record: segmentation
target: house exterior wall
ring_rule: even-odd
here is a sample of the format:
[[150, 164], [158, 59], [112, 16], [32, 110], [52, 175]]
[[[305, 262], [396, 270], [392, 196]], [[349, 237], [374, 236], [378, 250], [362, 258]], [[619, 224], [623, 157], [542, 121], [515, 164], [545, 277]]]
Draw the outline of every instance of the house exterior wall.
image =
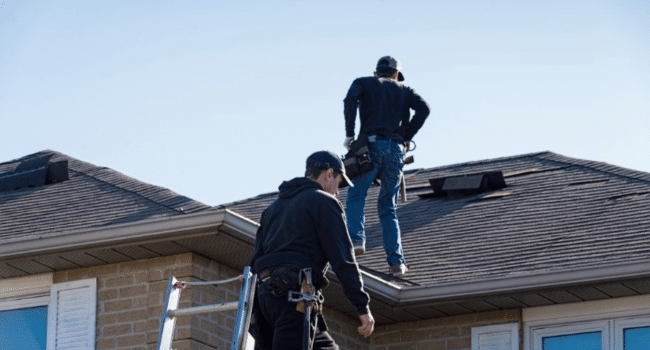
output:
[[[220, 280], [236, 276], [241, 273], [194, 254], [189, 253], [179, 255], [58, 272], [54, 274], [53, 282], [58, 283], [89, 278], [97, 278], [96, 350], [113, 349], [155, 349], [158, 338], [160, 323], [169, 277], [174, 276], [182, 280], [195, 280], [199, 278], [209, 280]], [[175, 329], [173, 348], [198, 350], [219, 348], [224, 349], [229, 348], [236, 310], [221, 313], [178, 317]], [[211, 303], [217, 300], [230, 301], [238, 301], [240, 284], [234, 283], [217, 286], [191, 286], [181, 293], [180, 308]]]
[[377, 327], [371, 339], [371, 350], [472, 350], [471, 331], [472, 327], [494, 325], [517, 322], [521, 324], [521, 311], [517, 309], [473, 314], [440, 318], [422, 321], [383, 326]]
[[[155, 350], [169, 277], [174, 276], [181, 280], [221, 280], [230, 278], [242, 273], [215, 262], [191, 253], [59, 272], [54, 273], [53, 284], [91, 278], [97, 278], [97, 301], [96, 350]], [[373, 336], [367, 339], [360, 336], [356, 330], [360, 323], [357, 319], [326, 308], [324, 312], [330, 332], [342, 349], [365, 350], [471, 350], [471, 327], [517, 322], [521, 322], [521, 310], [510, 310], [451, 317], [377, 327]], [[176, 323], [173, 348], [181, 350], [229, 349], [236, 311], [225, 312], [179, 317]], [[181, 293], [181, 308], [228, 301], [238, 301], [241, 284], [234, 282], [216, 286], [190, 286]]]
[[[372, 335], [370, 338], [365, 338], [357, 333], [357, 328], [362, 324], [358, 318], [353, 318], [335, 311], [325, 308], [323, 312], [328, 327], [328, 331], [337, 343], [341, 349], [360, 350], [371, 350]], [[324, 304], [328, 304], [327, 298]]]
[[[155, 350], [169, 279], [172, 275], [181, 280], [223, 280], [239, 275], [242, 271], [237, 271], [213, 261], [191, 253], [179, 255], [56, 272], [53, 277], [53, 284], [91, 278], [97, 278], [96, 350]], [[179, 350], [200, 350], [229, 349], [237, 311], [229, 311], [180, 317], [177, 318], [174, 337], [173, 348]], [[238, 281], [216, 286], [190, 286], [181, 293], [180, 308], [234, 301], [238, 301], [241, 285]], [[356, 331], [358, 321], [335, 311], [327, 309], [324, 312], [333, 337], [345, 349], [369, 350], [370, 341], [359, 336]]]

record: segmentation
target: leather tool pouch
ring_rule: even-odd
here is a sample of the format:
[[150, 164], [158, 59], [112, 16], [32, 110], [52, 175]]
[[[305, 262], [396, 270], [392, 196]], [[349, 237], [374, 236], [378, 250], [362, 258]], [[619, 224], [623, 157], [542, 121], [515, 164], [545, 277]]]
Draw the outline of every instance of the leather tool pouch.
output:
[[370, 158], [370, 154], [368, 148], [368, 136], [364, 134], [360, 134], [358, 138], [351, 144], [349, 152], [345, 156], [343, 160], [347, 176], [352, 179], [373, 169], [373, 164]]
[[277, 297], [286, 298], [289, 291], [299, 289], [298, 276], [298, 269], [291, 267], [282, 266], [274, 269], [270, 276], [269, 280], [262, 285], [265, 291]]

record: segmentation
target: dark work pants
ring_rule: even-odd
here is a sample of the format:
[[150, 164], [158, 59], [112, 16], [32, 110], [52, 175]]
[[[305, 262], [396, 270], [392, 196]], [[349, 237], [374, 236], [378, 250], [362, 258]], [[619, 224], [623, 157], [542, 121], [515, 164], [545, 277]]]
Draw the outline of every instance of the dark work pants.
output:
[[[270, 325], [270, 329], [262, 330], [265, 339], [272, 344], [272, 349], [259, 348], [256, 341], [256, 349], [273, 350], [302, 350], [303, 338], [303, 330], [304, 314], [296, 310], [296, 303], [288, 301], [286, 297], [277, 297], [264, 291], [264, 288], [258, 288], [257, 296], [261, 315]], [[327, 332], [317, 330], [315, 339], [313, 349], [334, 350], [339, 349], [335, 342]]]

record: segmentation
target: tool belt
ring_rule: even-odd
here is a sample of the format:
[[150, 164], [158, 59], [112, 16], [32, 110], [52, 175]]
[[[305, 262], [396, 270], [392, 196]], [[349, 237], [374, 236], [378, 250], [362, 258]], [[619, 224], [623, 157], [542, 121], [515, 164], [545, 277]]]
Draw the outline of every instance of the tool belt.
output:
[[[291, 291], [298, 291], [300, 288], [299, 273], [301, 268], [295, 265], [288, 264], [273, 267], [257, 272], [258, 280], [262, 289], [267, 292], [277, 297], [286, 298], [290, 290]], [[315, 273], [312, 275], [314, 287], [319, 290], [330, 284], [328, 280], [322, 273]]]
[[299, 277], [300, 285], [300, 292], [289, 291], [288, 301], [292, 302], [296, 302], [296, 310], [304, 314], [303, 329], [303, 350], [312, 350], [317, 330], [323, 331], [327, 331], [327, 326], [322, 315], [322, 306], [324, 299], [320, 290], [315, 289], [312, 279], [312, 268], [300, 269]]
[[263, 270], [258, 273], [258, 277], [261, 284], [260, 287], [266, 292], [276, 297], [286, 298], [289, 291], [298, 289], [299, 285], [298, 280], [298, 276], [299, 270], [292, 266], [280, 266], [270, 269]]
[[362, 174], [372, 170], [374, 166], [370, 158], [370, 153], [368, 148], [369, 136], [361, 133], [357, 139], [358, 140], [353, 141], [348, 152], [344, 157], [343, 161], [345, 168], [346, 174], [351, 180]]
[[[291, 301], [297, 301], [296, 308], [298, 311], [305, 313], [305, 320], [303, 330], [307, 336], [304, 340], [304, 349], [310, 349], [312, 348], [316, 330], [323, 331], [327, 331], [327, 325], [322, 315], [322, 307], [324, 298], [320, 290], [326, 284], [327, 280], [322, 274], [316, 273], [312, 282], [312, 286], [311, 293], [305, 293], [304, 288], [301, 284], [300, 278], [304, 275], [303, 271], [312, 269], [301, 269], [295, 265], [282, 265], [266, 269], [257, 272], [259, 292], [268, 293], [276, 297]], [[260, 349], [266, 349], [271, 347], [272, 332], [273, 328], [265, 319], [261, 314], [256, 296], [252, 313], [252, 319], [249, 331], [256, 341], [256, 344], [260, 344]], [[306, 307], [305, 302], [293, 299], [298, 298], [304, 300], [303, 295], [311, 296], [309, 307]], [[308, 313], [304, 312], [307, 310], [311, 311]]]

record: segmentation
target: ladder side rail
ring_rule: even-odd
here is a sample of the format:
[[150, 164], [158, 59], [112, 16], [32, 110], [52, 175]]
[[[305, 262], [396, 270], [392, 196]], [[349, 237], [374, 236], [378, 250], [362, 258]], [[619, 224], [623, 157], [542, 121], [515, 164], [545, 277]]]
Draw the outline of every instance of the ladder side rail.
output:
[[233, 339], [231, 345], [231, 350], [242, 350], [246, 349], [247, 334], [250, 324], [256, 287], [257, 275], [251, 274], [249, 266], [246, 266], [243, 273], [244, 279], [242, 283], [242, 287], [238, 304], [239, 305], [235, 321], [235, 325], [233, 333]]
[[160, 323], [159, 336], [156, 350], [167, 350], [171, 349], [176, 318], [169, 313], [172, 312], [178, 308], [180, 297], [180, 289], [175, 288], [175, 284], [178, 282], [175, 277], [170, 277], [166, 296], [167, 296]]

